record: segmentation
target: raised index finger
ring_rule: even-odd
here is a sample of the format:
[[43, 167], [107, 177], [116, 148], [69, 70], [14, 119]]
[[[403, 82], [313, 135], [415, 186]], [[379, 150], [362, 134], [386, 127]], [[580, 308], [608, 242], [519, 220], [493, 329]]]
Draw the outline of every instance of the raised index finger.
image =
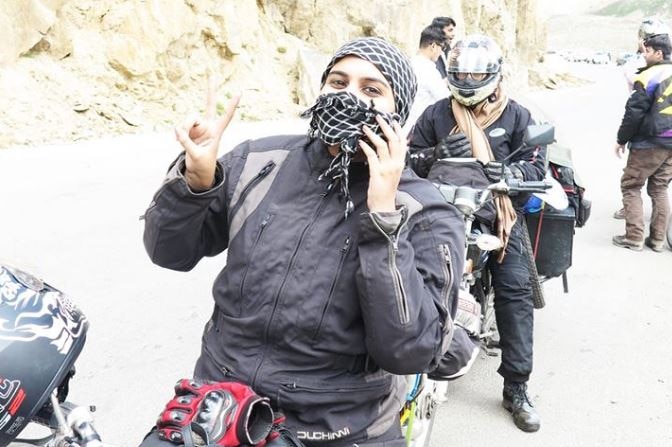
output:
[[215, 118], [216, 114], [216, 90], [217, 90], [215, 77], [211, 76], [208, 76], [207, 83], [206, 101], [206, 105], [205, 116], [207, 120], [211, 120]]

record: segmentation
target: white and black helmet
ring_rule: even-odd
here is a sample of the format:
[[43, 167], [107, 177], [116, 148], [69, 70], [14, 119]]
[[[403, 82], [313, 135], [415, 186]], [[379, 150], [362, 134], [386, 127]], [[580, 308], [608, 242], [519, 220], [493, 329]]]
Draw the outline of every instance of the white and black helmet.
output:
[[658, 35], [665, 34], [669, 35], [670, 31], [669, 27], [660, 19], [656, 17], [650, 17], [645, 19], [641, 22], [638, 33], [639, 40], [645, 40], [651, 37]]
[[83, 347], [88, 326], [86, 318], [67, 296], [48, 284], [23, 271], [0, 264], [0, 447], [9, 445], [20, 431], [33, 419], [48, 420], [51, 407], [48, 401], [53, 391], [57, 390], [58, 400], [62, 402], [66, 398], [68, 381], [74, 370], [74, 363]]
[[[484, 35], [476, 34], [467, 36], [456, 43], [449, 53], [448, 58], [448, 84], [453, 96], [457, 101], [466, 106], [472, 106], [481, 102], [494, 93], [501, 79], [502, 53], [499, 47], [492, 38]], [[479, 79], [475, 79], [470, 76], [466, 76], [467, 73], [480, 74]]]

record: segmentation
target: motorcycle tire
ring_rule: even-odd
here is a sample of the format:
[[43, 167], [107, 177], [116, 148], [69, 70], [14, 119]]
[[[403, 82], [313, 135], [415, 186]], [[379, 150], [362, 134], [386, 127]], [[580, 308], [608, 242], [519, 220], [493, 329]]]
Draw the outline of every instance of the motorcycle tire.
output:
[[540, 309], [546, 306], [541, 280], [539, 276], [534, 258], [534, 253], [531, 242], [527, 225], [526, 220], [522, 218], [522, 232], [523, 248], [527, 254], [526, 258], [530, 274], [530, 281], [532, 290], [534, 309]]

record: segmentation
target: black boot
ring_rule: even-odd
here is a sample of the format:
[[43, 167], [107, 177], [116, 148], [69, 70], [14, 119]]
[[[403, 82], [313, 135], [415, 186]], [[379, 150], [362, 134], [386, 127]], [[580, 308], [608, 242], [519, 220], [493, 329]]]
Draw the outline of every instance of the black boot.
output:
[[503, 392], [503, 400], [502, 404], [505, 409], [512, 413], [513, 419], [516, 426], [520, 429], [526, 432], [535, 432], [539, 430], [540, 426], [540, 416], [534, 408], [527, 394], [527, 383], [523, 382], [505, 382]]

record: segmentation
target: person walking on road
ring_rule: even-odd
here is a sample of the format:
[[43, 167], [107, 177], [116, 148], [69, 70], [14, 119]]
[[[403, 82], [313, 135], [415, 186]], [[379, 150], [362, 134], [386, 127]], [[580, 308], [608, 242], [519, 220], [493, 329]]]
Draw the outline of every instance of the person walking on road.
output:
[[[625, 213], [625, 234], [613, 236], [612, 243], [617, 246], [639, 251], [645, 245], [657, 252], [663, 251], [667, 221], [669, 213], [668, 186], [672, 178], [672, 63], [669, 59], [672, 49], [669, 34], [653, 35], [643, 42], [646, 66], [635, 79], [632, 93], [625, 106], [625, 112], [617, 135], [616, 154], [619, 158], [623, 156], [627, 143], [630, 150], [621, 180], [621, 188]], [[645, 230], [641, 189], [647, 182], [647, 193], [652, 201], [652, 213], [649, 234], [645, 239]]]

